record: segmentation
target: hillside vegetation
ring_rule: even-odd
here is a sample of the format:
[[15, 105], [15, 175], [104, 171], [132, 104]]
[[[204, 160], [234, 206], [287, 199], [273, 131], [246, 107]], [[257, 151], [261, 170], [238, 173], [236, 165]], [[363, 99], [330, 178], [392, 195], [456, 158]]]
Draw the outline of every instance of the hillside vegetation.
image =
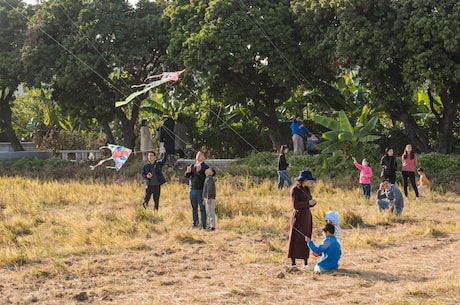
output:
[[[141, 182], [142, 178], [140, 173], [143, 163], [139, 155], [132, 155], [119, 173], [109, 168], [101, 167], [94, 171], [89, 171], [89, 166], [96, 162], [88, 162], [84, 163], [64, 161], [57, 158], [42, 160], [32, 158], [13, 162], [0, 162], [0, 175], [27, 177], [50, 181], [54, 180], [110, 183], [121, 178], [125, 180]], [[291, 177], [296, 177], [302, 169], [311, 169], [317, 177], [337, 187], [348, 188], [358, 185], [359, 171], [354, 167], [351, 156], [339, 154], [333, 155], [297, 155], [290, 152], [287, 156], [287, 161], [292, 165], [287, 169]], [[423, 167], [432, 184], [432, 188], [441, 193], [448, 192], [460, 193], [460, 165], [460, 156], [435, 153], [418, 155], [418, 166]], [[266, 179], [274, 180], [278, 178], [276, 172], [277, 160], [277, 154], [268, 152], [250, 153], [247, 157], [236, 159], [225, 167], [217, 168], [219, 176], [225, 176], [230, 179], [234, 177], [248, 177], [251, 181], [260, 182]], [[364, 156], [355, 156], [360, 160], [364, 157], [368, 159], [373, 170], [372, 184], [374, 189], [380, 184], [380, 161], [381, 155], [371, 151], [366, 151]], [[183, 181], [184, 165], [171, 167], [165, 166], [163, 170], [166, 176], [173, 181]], [[397, 182], [401, 184], [401, 175], [400, 170], [397, 175]], [[400, 158], [398, 157], [399, 171], [401, 167]], [[113, 165], [108, 162], [108, 166]]]

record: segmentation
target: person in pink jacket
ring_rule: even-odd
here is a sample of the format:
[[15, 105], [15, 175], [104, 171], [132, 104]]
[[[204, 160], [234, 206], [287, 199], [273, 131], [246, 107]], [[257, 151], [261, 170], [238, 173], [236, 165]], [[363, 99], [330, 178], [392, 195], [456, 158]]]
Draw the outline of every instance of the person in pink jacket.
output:
[[373, 174], [372, 169], [369, 165], [369, 163], [367, 159], [363, 159], [361, 164], [358, 163], [355, 157], [352, 157], [355, 167], [360, 170], [360, 176], [359, 181], [361, 185], [363, 192], [363, 194], [366, 199], [370, 199], [371, 187], [371, 178]]
[[411, 144], [407, 144], [404, 152], [402, 156], [402, 173], [404, 192], [406, 199], [408, 196], [408, 181], [409, 179], [416, 196], [417, 201], [419, 197], [418, 187], [417, 189], [415, 178], [415, 171], [417, 167], [417, 157], [415, 153], [412, 149]]

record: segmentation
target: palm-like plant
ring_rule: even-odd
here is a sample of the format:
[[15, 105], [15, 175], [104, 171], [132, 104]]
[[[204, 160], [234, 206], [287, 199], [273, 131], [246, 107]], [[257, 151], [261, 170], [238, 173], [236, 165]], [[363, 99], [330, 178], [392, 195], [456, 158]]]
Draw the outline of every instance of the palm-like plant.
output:
[[[371, 143], [380, 138], [380, 136], [371, 134], [379, 118], [377, 115], [369, 119], [368, 120], [369, 110], [368, 106], [364, 106], [361, 114], [355, 126], [353, 127], [344, 111], [342, 109], [338, 114], [338, 120], [328, 117], [317, 115], [313, 118], [313, 121], [329, 129], [329, 131], [322, 134], [322, 138], [324, 141], [315, 147], [323, 153], [331, 153], [339, 151], [349, 154], [360, 155], [360, 153], [366, 143]], [[374, 144], [377, 148], [377, 144]]]

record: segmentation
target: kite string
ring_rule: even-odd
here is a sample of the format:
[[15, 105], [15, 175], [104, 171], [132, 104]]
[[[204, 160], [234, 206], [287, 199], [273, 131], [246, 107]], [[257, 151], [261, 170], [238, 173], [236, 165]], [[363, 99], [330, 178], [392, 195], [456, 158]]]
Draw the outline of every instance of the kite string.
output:
[[[126, 95], [120, 89], [104, 77], [87, 63], [58, 41], [50, 34], [40, 26], [38, 24], [37, 28], [44, 34], [59, 46], [67, 52], [78, 61], [81, 63], [100, 78], [111, 86], [119, 93], [122, 95]], [[3, 1], [24, 18], [30, 23], [32, 24], [31, 19], [16, 8], [6, 0]]]
[[[63, 45], [53, 37], [45, 30], [39, 26], [37, 28], [47, 36], [59, 46], [83, 64], [100, 78], [111, 85], [116, 91], [123, 95], [124, 94], [120, 89], [105, 78], [94, 69], [88, 64], [70, 50]], [[253, 145], [243, 136], [239, 133], [231, 126], [227, 122], [211, 108], [209, 108], [212, 113], [225, 125], [233, 132], [239, 137], [255, 151], [260, 152], [257, 148]], [[277, 47], [266, 33], [257, 22], [253, 20], [254, 23], [264, 36], [272, 45], [277, 51], [283, 59], [288, 66], [288, 67], [292, 67], [292, 66], [287, 59], [283, 54]], [[31, 19], [18, 10], [19, 9], [14, 7], [6, 0], [5, 1], [6, 5], [7, 4], [14, 10], [31, 23]], [[64, 12], [68, 19], [69, 18], [73, 25], [76, 26], [68, 14]], [[201, 100], [194, 92], [189, 89], [190, 93], [195, 96], [199, 100]], [[107, 62], [100, 52], [93, 46], [105, 62]], [[298, 79], [299, 83], [301, 83], [300, 79], [294, 73], [294, 76]], [[138, 104], [134, 103], [135, 106], [141, 108]], [[245, 13], [243, 10], [240, 5], [240, 10]], [[186, 143], [185, 139], [181, 139], [182, 141]], [[80, 31], [78, 35], [82, 35]], [[90, 38], [85, 36], [87, 40]], [[154, 77], [159, 75], [154, 75]], [[196, 150], [193, 148], [194, 152]]]
[[[259, 23], [254, 16], [253, 16], [248, 12], [244, 11], [242, 6], [238, 2], [237, 5], [241, 11], [256, 27], [273, 47], [277, 52], [281, 58], [285, 63], [289, 70], [300, 85], [304, 84], [303, 83], [302, 79], [312, 88], [314, 88], [311, 82], [309, 82], [307, 78], [293, 65], [285, 55], [283, 51], [281, 51], [271, 38]], [[332, 108], [332, 107], [329, 103], [323, 96], [318, 94], [321, 100], [323, 100], [328, 106]], [[308, 117], [308, 112], [307, 114]], [[308, 107], [307, 110], [308, 111]]]
[[[72, 18], [68, 15], [63, 6], [62, 3], [59, 3], [59, 7], [66, 17], [72, 24], [77, 31], [78, 35], [83, 37], [88, 41], [91, 46], [108, 66], [112, 65], [99, 50], [87, 35], [82, 32]], [[130, 88], [129, 83], [128, 85], [124, 78], [121, 78], [122, 81], [124, 85], [128, 88]]]

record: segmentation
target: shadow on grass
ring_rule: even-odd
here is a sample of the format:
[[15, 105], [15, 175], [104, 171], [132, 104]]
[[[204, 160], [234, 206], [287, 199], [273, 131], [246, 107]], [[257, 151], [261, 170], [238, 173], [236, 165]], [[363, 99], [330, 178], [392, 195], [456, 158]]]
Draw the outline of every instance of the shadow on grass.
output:
[[[403, 281], [407, 281], [408, 278], [397, 275], [390, 273], [377, 271], [365, 270], [358, 270], [350, 269], [340, 268], [334, 271], [326, 276], [345, 277], [354, 277], [366, 281], [369, 285], [373, 285], [374, 282], [380, 282], [378, 281], [389, 283], [394, 283]], [[425, 277], [418, 278], [411, 278], [411, 281], [416, 282], [426, 282], [430, 280], [429, 278]], [[363, 285], [367, 287], [367, 284]], [[322, 277], [323, 275], [319, 276]]]

